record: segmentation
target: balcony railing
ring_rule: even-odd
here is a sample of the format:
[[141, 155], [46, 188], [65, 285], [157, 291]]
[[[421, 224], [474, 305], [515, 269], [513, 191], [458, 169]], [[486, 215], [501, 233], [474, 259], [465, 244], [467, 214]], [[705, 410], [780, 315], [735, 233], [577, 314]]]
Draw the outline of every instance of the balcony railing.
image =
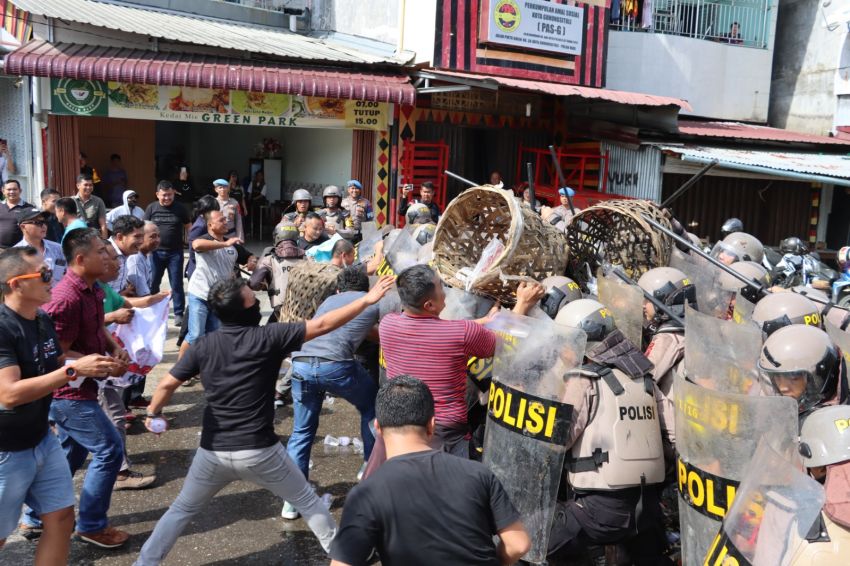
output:
[[652, 13], [644, 14], [630, 8], [639, 4], [636, 0], [619, 0], [620, 8], [619, 19], [616, 10], [612, 10], [611, 30], [638, 31], [676, 35], [749, 47], [766, 48], [769, 22], [769, 0], [713, 0], [655, 0], [652, 4]]
[[290, 0], [214, 0], [217, 1], [223, 1], [228, 3], [237, 4], [252, 8], [273, 11], [282, 11], [288, 4], [292, 4]]

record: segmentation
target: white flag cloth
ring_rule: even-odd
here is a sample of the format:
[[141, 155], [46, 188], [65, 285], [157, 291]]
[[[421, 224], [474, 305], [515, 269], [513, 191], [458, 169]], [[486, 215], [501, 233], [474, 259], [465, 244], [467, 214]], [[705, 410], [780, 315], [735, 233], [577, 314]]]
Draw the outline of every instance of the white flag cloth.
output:
[[165, 299], [147, 308], [134, 309], [135, 313], [130, 323], [117, 325], [113, 324], [108, 327], [117, 343], [126, 349], [131, 360], [128, 370], [123, 376], [108, 380], [113, 386], [126, 387], [138, 382], [149, 373], [152, 368], [162, 360], [167, 330], [167, 322], [170, 300]]

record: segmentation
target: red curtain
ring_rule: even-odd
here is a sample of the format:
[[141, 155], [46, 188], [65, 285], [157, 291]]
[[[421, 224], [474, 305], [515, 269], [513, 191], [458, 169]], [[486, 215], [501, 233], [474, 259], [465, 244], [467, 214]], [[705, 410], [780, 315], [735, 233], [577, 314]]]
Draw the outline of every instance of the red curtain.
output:
[[48, 186], [57, 190], [64, 196], [73, 196], [76, 192], [76, 177], [79, 173], [79, 135], [78, 118], [73, 116], [67, 116], [49, 115], [48, 120]]
[[369, 130], [353, 130], [353, 140], [351, 178], [358, 180], [363, 184], [363, 196], [371, 200], [375, 173], [375, 164], [376, 132]]

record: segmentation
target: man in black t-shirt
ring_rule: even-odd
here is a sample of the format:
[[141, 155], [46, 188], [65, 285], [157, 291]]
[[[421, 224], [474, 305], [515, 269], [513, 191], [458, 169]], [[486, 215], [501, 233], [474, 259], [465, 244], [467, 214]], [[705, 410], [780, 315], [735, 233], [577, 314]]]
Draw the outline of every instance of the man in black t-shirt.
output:
[[71, 473], [64, 453], [54, 433], [49, 430], [48, 417], [53, 391], [79, 376], [103, 377], [116, 370], [116, 365], [108, 356], [88, 355], [63, 366], [65, 361], [60, 342], [50, 318], [38, 308], [49, 302], [52, 275], [35, 247], [25, 246], [10, 249], [0, 254], [0, 287], [4, 294], [4, 301], [0, 308], [0, 456], [0, 547], [15, 528], [24, 503], [40, 514], [44, 527], [21, 533], [29, 539], [45, 532], [36, 554], [36, 563], [55, 564], [66, 562], [74, 523], [73, 505], [75, 501]]
[[[376, 427], [386, 446], [388, 460], [375, 473], [353, 489], [346, 500], [339, 532], [333, 542], [331, 550], [332, 566], [358, 566], [366, 564], [375, 549], [383, 566], [480, 565], [494, 566], [513, 564], [530, 549], [530, 540], [516, 511], [499, 481], [483, 464], [431, 449], [429, 441], [434, 431], [434, 401], [429, 388], [421, 381], [410, 376], [398, 376], [385, 384], [378, 392], [376, 403]], [[495, 534], [501, 539], [497, 546], [493, 540]]]
[[175, 201], [175, 191], [170, 181], [160, 181], [157, 186], [156, 196], [158, 200], [147, 207], [143, 219], [153, 221], [160, 230], [160, 246], [153, 254], [153, 268], [151, 293], [155, 294], [159, 292], [163, 275], [167, 269], [172, 293], [175, 326], [181, 327], [184, 312], [185, 298], [183, 286], [184, 233], [188, 229], [190, 221], [189, 213], [181, 203]]
[[276, 323], [258, 327], [261, 317], [259, 304], [253, 292], [241, 278], [227, 279], [214, 284], [208, 294], [208, 304], [223, 324], [220, 329], [199, 338], [159, 383], [148, 408], [146, 427], [153, 432], [161, 410], [184, 381], [199, 373], [207, 403], [204, 412], [200, 444], [178, 497], [158, 523], [150, 537], [145, 543], [135, 564], [141, 566], [160, 564], [190, 521], [218, 491], [237, 478], [254, 483], [270, 490], [296, 507], [326, 550], [336, 532], [336, 523], [293, 461], [289, 458], [274, 431], [274, 387], [282, 361], [305, 342], [343, 326], [381, 298], [393, 284], [392, 277], [383, 277], [368, 294], [345, 306], [308, 321], [295, 323]]

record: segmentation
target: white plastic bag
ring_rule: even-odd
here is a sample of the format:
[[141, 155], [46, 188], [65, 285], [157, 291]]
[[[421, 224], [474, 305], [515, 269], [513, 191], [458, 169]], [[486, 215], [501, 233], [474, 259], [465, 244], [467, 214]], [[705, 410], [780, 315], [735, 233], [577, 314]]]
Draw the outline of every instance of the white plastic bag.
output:
[[130, 324], [110, 325], [109, 329], [118, 344], [125, 348], [131, 360], [128, 370], [123, 376], [108, 380], [113, 386], [126, 387], [138, 382], [148, 374], [152, 368], [162, 360], [166, 338], [167, 322], [170, 300], [163, 300], [147, 308], [134, 309], [135, 312]]

